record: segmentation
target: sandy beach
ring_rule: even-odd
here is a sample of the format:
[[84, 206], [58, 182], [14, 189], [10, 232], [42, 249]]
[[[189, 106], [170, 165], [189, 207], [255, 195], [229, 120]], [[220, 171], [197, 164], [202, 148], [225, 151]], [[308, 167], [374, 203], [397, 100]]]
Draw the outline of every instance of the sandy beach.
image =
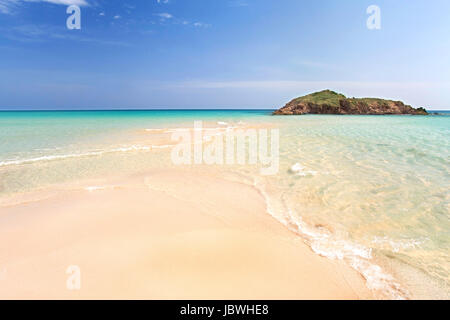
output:
[[[125, 179], [103, 181], [102, 187], [94, 186], [60, 192], [46, 198], [0, 207], [0, 299], [372, 299], [372, 295], [365, 285], [363, 277], [340, 260], [330, 260], [316, 254], [296, 235], [268, 214], [263, 196], [251, 186], [220, 176], [180, 169], [152, 171]], [[76, 266], [80, 272], [80, 290], [68, 290], [67, 283], [71, 275], [67, 273], [69, 266]]]
[[[178, 316], [259, 315], [258, 307], [227, 309], [221, 300], [450, 300], [450, 65], [448, 40], [450, 1], [411, 0], [401, 5], [391, 0], [365, 4], [360, 1], [308, 1], [205, 0], [189, 1], [161, 0], [106, 1], [102, 0], [0, 0], [0, 289], [0, 300], [195, 300], [190, 306], [205, 300], [220, 300], [215, 313], [206, 308], [174, 308]], [[267, 302], [266, 316], [285, 318]], [[303, 308], [289, 303], [298, 317]], [[156, 309], [171, 304], [156, 302]]]

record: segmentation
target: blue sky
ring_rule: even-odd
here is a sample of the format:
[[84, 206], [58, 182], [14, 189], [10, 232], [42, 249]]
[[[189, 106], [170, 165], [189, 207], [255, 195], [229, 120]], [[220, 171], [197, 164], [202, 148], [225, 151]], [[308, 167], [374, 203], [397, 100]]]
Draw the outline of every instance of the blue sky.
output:
[[[313, 91], [329, 88], [351, 96], [372, 96], [402, 100], [417, 107], [422, 106], [432, 109], [450, 109], [450, 0], [398, 0], [324, 0], [318, 1], [284, 0], [26, 0], [0, 0], [0, 109], [32, 108], [42, 109], [157, 108], [277, 108], [293, 98]], [[81, 30], [69, 30], [66, 26], [68, 4], [78, 4], [81, 8]], [[366, 25], [368, 6], [374, 4], [381, 8], [381, 30], [369, 30]]]

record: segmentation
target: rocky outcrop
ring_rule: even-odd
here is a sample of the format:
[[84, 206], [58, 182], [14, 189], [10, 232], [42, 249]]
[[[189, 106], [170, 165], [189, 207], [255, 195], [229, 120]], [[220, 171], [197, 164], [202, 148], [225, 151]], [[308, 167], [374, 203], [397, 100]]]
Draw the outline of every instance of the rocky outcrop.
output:
[[423, 108], [414, 108], [399, 101], [388, 100], [373, 98], [348, 98], [343, 95], [330, 90], [313, 93], [293, 100], [280, 109], [274, 112], [274, 115], [293, 115], [316, 114], [328, 114], [351, 115], [428, 115], [427, 111]]

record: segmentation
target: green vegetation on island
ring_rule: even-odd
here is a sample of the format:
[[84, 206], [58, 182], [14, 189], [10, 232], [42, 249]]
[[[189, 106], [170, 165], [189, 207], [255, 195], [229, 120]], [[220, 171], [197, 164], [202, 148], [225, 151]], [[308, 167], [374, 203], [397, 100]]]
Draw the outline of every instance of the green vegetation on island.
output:
[[330, 90], [323, 90], [325, 91], [316, 92], [293, 100], [280, 109], [274, 112], [274, 115], [292, 115], [315, 114], [328, 114], [371, 115], [400, 115], [404, 114], [417, 115], [426, 115], [429, 113], [423, 108], [414, 108], [399, 101], [388, 100], [376, 98], [348, 98], [344, 95]]

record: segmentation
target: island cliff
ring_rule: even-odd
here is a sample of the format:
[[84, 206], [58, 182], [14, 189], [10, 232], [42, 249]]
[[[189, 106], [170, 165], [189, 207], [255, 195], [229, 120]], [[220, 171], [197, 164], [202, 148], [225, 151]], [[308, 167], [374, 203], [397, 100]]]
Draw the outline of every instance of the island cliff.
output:
[[283, 107], [272, 114], [277, 115], [292, 115], [315, 114], [365, 115], [428, 115], [427, 111], [423, 108], [413, 108], [400, 101], [396, 101], [373, 98], [348, 98], [342, 94], [329, 90], [325, 90], [294, 99]]

